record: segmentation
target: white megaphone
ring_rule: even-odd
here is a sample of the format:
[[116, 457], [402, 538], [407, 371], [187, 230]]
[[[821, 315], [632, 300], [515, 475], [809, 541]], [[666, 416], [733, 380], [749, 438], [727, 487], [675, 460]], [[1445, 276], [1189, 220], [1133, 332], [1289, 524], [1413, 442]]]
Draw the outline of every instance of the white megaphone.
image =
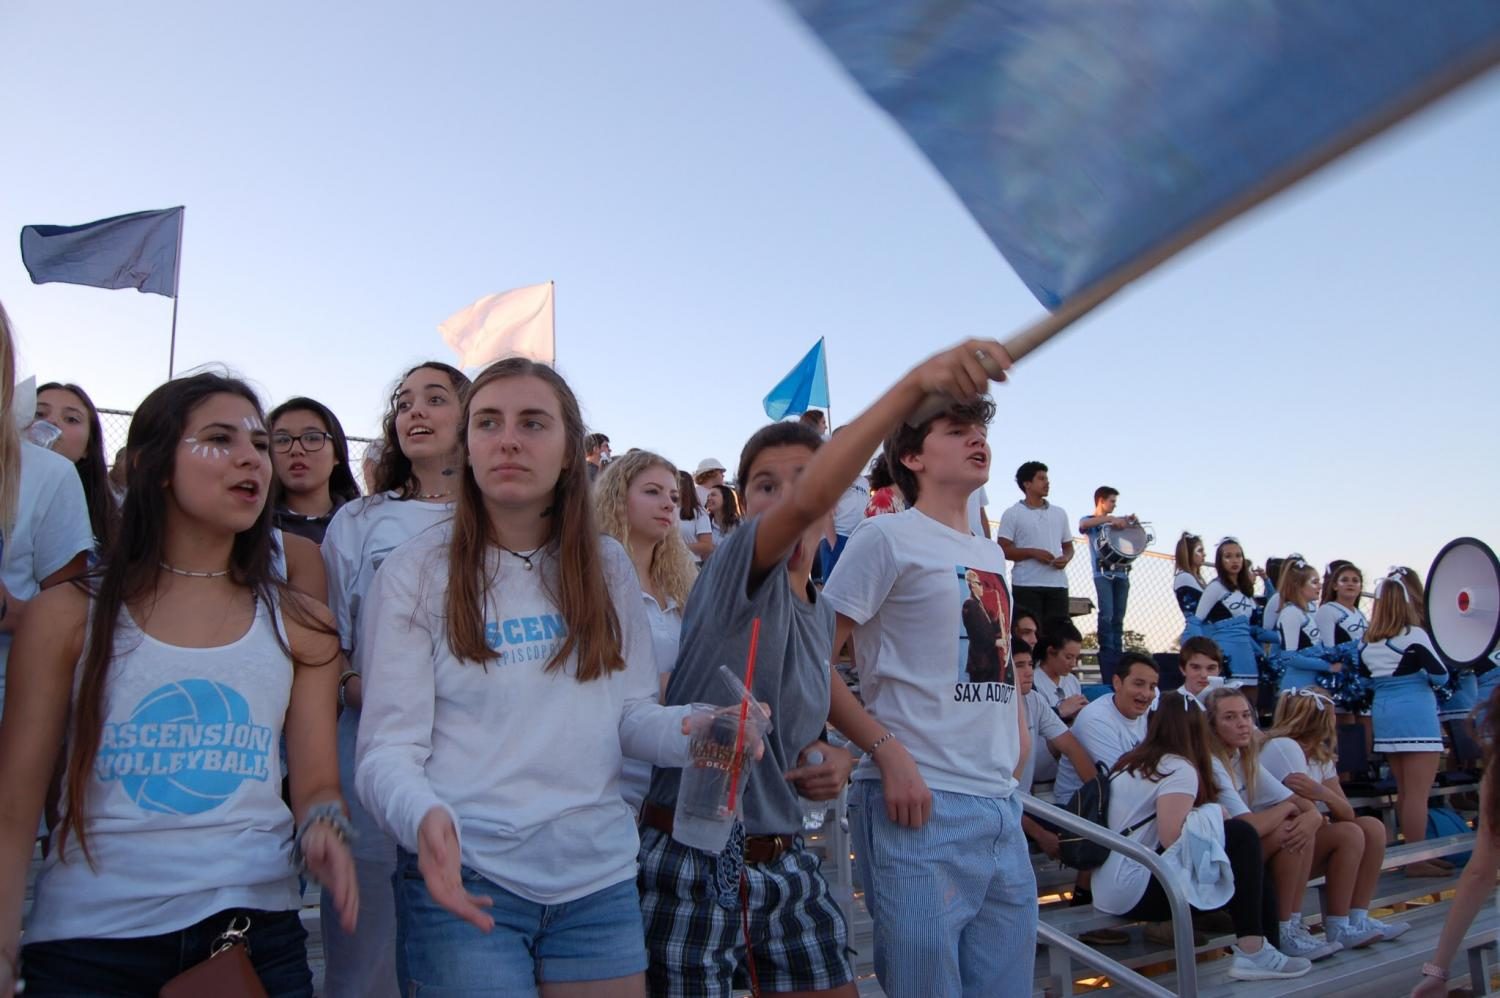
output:
[[1480, 540], [1464, 537], [1453, 540], [1443, 547], [1434, 560], [1426, 581], [1426, 614], [1433, 643], [1450, 668], [1486, 672], [1496, 664], [1495, 657], [1500, 649], [1500, 561], [1490, 547]]

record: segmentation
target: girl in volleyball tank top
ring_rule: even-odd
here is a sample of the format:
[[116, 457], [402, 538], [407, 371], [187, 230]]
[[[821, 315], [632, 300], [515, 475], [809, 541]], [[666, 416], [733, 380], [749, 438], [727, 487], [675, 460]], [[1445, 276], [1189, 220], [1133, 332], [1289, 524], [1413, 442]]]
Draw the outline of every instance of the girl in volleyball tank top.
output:
[[[23, 975], [27, 995], [119, 994], [153, 996], [173, 978], [208, 959], [216, 939], [244, 936], [257, 977], [271, 995], [313, 995], [299, 911], [298, 868], [319, 882], [350, 928], [357, 917], [358, 897], [334, 755], [334, 709], [341, 658], [327, 609], [286, 586], [272, 571], [268, 439], [257, 400], [246, 384], [203, 373], [170, 382], [148, 395], [132, 421], [128, 445], [132, 458], [120, 532], [99, 576], [43, 593], [16, 639], [10, 704], [0, 724], [0, 778], [7, 790], [0, 818], [0, 993], [9, 994]], [[38, 816], [63, 735], [67, 736], [62, 818], [39, 879], [17, 965], [22, 899]], [[293, 805], [280, 798], [280, 741], [285, 729]]]
[[383, 421], [383, 441], [370, 495], [347, 502], [333, 516], [320, 547], [327, 574], [328, 600], [350, 668], [339, 681], [338, 754], [342, 789], [349, 803], [354, 827], [356, 867], [364, 901], [357, 933], [345, 933], [331, 904], [325, 900], [321, 914], [327, 993], [333, 998], [398, 998], [395, 903], [390, 884], [395, 868], [396, 844], [365, 811], [354, 790], [356, 736], [362, 713], [367, 650], [360, 645], [361, 608], [380, 566], [393, 550], [432, 527], [450, 520], [463, 465], [459, 441], [459, 399], [470, 381], [459, 369], [431, 360], [407, 371], [392, 393]]

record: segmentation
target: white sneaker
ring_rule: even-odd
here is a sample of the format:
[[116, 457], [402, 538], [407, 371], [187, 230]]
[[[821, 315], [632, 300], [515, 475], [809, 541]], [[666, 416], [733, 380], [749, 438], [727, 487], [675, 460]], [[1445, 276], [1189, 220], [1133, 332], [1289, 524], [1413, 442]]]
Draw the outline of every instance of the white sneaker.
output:
[[[1346, 926], [1332, 926], [1326, 923], [1323, 927], [1323, 935], [1338, 942], [1343, 942], [1345, 950], [1356, 950], [1386, 937], [1381, 926], [1374, 926], [1366, 921], [1356, 924], [1352, 921]], [[1398, 934], [1405, 931], [1413, 926], [1403, 926]]]
[[1321, 942], [1313, 937], [1299, 918], [1292, 921], [1290, 929], [1281, 933], [1280, 950], [1289, 957], [1300, 957], [1312, 961], [1322, 960], [1345, 947], [1338, 941], [1334, 941], [1330, 935], [1328, 942]]
[[1312, 968], [1311, 962], [1304, 958], [1287, 956], [1266, 941], [1259, 952], [1252, 954], [1245, 953], [1237, 947], [1232, 947], [1233, 957], [1228, 975], [1231, 979], [1246, 981], [1295, 978], [1306, 975]]
[[1372, 916], [1367, 915], [1360, 924], [1361, 929], [1373, 930], [1379, 933], [1379, 939], [1387, 941], [1397, 939], [1411, 928], [1410, 923], [1398, 921], [1383, 921]]

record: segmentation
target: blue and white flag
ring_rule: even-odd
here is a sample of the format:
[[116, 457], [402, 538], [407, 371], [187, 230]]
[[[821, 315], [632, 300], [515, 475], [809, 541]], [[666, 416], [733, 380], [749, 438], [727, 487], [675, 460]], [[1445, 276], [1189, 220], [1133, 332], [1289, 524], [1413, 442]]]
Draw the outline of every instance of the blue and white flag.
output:
[[61, 282], [111, 289], [131, 288], [175, 298], [177, 290], [177, 270], [184, 208], [173, 208], [133, 213], [74, 226], [28, 225], [21, 230], [21, 256], [33, 283]]
[[788, 0], [862, 89], [896, 121], [930, 160], [1038, 300], [1050, 310], [1152, 258], [1155, 262], [1500, 60], [1500, 3], [1495, 0], [1125, 0]]
[[826, 408], [830, 405], [824, 340], [820, 338], [815, 345], [764, 399], [764, 408], [770, 419], [779, 420], [789, 415], [797, 415], [816, 407]]

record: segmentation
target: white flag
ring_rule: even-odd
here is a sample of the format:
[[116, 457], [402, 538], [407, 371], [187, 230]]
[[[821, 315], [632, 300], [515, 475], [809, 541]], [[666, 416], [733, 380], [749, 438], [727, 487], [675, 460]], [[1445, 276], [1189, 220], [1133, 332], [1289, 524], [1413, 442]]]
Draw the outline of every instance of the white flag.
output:
[[553, 294], [554, 283], [547, 282], [484, 297], [451, 316], [438, 327], [446, 343], [458, 354], [460, 367], [471, 368], [480, 367], [508, 356], [523, 356], [535, 361], [552, 364], [555, 357]]

